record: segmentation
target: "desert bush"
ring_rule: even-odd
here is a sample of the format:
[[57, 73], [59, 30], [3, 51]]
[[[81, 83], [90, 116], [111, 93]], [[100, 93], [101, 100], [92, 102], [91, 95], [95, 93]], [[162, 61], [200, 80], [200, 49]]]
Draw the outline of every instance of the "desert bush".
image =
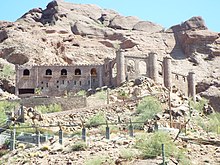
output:
[[102, 165], [104, 159], [101, 157], [96, 157], [91, 159], [90, 159], [85, 162], [86, 165]]
[[[151, 119], [158, 113], [162, 111], [162, 107], [160, 102], [155, 98], [150, 96], [149, 96], [147, 97], [146, 97], [138, 104], [136, 112], [137, 113], [137, 117], [133, 120], [136, 122], [144, 122], [149, 119]], [[142, 128], [144, 124], [142, 123], [137, 123], [139, 124], [134, 124], [134, 128], [136, 129], [140, 129]]]
[[107, 96], [106, 91], [102, 91], [104, 90], [97, 92], [94, 94], [94, 97], [100, 100], [101, 100], [105, 101], [107, 98]]
[[41, 105], [36, 107], [37, 110], [44, 114], [47, 113], [59, 112], [62, 111], [62, 108], [60, 104], [51, 104], [47, 106], [43, 105]]
[[161, 153], [162, 144], [164, 144], [166, 153], [166, 156], [171, 155], [173, 152], [175, 148], [175, 146], [170, 137], [167, 133], [161, 132], [157, 132], [153, 134], [143, 134], [139, 137], [136, 139], [136, 143], [135, 144], [136, 148], [140, 149], [142, 152], [144, 158], [154, 158], [162, 154]]
[[2, 101], [0, 101], [0, 121], [3, 121], [7, 119], [7, 115], [6, 114], [7, 112], [11, 112], [11, 111], [14, 107], [18, 105], [18, 103], [16, 102]]
[[105, 123], [106, 122], [106, 118], [103, 112], [101, 112], [97, 113], [97, 114], [93, 116], [87, 121], [86, 126], [91, 127], [96, 127], [100, 125], [98, 124]]
[[106, 156], [96, 156], [92, 157], [92, 158], [85, 161], [85, 165], [102, 165], [102, 164], [107, 162], [109, 164], [113, 163], [111, 162], [113, 161], [109, 162], [109, 158]]
[[7, 154], [8, 152], [9, 154], [9, 150], [1, 149], [0, 150], [0, 157], [1, 157]]
[[0, 78], [4, 78], [7, 79], [15, 75], [15, 70], [11, 67], [13, 66], [8, 65], [4, 65], [1, 72], [0, 73]]
[[208, 114], [209, 122], [208, 120], [208, 125], [209, 131], [214, 132], [220, 133], [219, 130], [220, 132], [220, 113], [217, 112], [209, 115]]
[[133, 150], [128, 148], [124, 148], [120, 150], [120, 157], [124, 159], [129, 160], [129, 161], [133, 159], [136, 155], [135, 155]]
[[220, 113], [217, 112], [209, 115], [208, 115], [206, 119], [202, 117], [198, 116], [195, 121], [196, 121], [196, 122], [201, 128], [207, 132], [215, 132], [220, 133], [219, 131], [220, 129]]
[[85, 151], [87, 147], [85, 142], [81, 141], [76, 142], [75, 144], [71, 145], [71, 151]]
[[81, 90], [77, 92], [76, 95], [77, 96], [86, 96], [86, 91], [85, 90]]
[[208, 100], [204, 98], [203, 98], [197, 102], [195, 102], [191, 100], [190, 99], [190, 104], [192, 108], [200, 112], [203, 112], [203, 109], [204, 105], [208, 103]]
[[135, 147], [141, 151], [143, 159], [144, 158], [154, 158], [161, 155], [162, 153], [162, 144], [164, 144], [165, 154], [166, 157], [175, 157], [180, 163], [181, 164], [186, 164], [189, 162], [184, 153], [176, 147], [169, 134], [168, 134], [164, 132], [156, 132], [152, 134], [143, 134], [136, 138]]

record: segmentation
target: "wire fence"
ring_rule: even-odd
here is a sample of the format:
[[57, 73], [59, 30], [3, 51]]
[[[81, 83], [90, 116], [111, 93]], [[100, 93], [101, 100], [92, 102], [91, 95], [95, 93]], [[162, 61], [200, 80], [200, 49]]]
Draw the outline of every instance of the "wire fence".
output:
[[[63, 128], [74, 127], [79, 127], [79, 124], [74, 123], [70, 124], [63, 124], [57, 123], [59, 124], [51, 125], [47, 125], [39, 126], [35, 125], [31, 126], [13, 126], [9, 128], [4, 129], [7, 134], [7, 139], [10, 140], [10, 149], [13, 150], [15, 149], [15, 144], [19, 142], [22, 143], [27, 143], [34, 144], [38, 146], [42, 143], [48, 140], [48, 138], [55, 137], [53, 136], [58, 136], [58, 140], [60, 144], [63, 144], [63, 140], [64, 138], [73, 137], [74, 133], [74, 132], [66, 134]], [[118, 126], [118, 130], [116, 131], [122, 131], [120, 132], [131, 137], [134, 137], [135, 129], [135, 124], [146, 124], [146, 122], [131, 122], [133, 121], [125, 122], [116, 122], [110, 123], [107, 121], [104, 123], [99, 123], [95, 125], [90, 125], [82, 123], [81, 126], [81, 130], [80, 130], [76, 133], [78, 138], [79, 136], [84, 141], [86, 141], [89, 136], [88, 136], [91, 127], [106, 126], [101, 130], [102, 134], [106, 139], [110, 139], [110, 134], [115, 131], [113, 127], [112, 129], [112, 126]], [[59, 131], [53, 131], [49, 130], [51, 128], [55, 128], [55, 127], [59, 129]], [[158, 128], [157, 124], [155, 123], [154, 127], [153, 125], [153, 130], [157, 130]], [[28, 129], [33, 129], [32, 133], [27, 132]], [[46, 131], [41, 132], [40, 128], [41, 129], [44, 129], [45, 127]], [[48, 129], [48, 132], [49, 133], [44, 134], [46, 133]]]

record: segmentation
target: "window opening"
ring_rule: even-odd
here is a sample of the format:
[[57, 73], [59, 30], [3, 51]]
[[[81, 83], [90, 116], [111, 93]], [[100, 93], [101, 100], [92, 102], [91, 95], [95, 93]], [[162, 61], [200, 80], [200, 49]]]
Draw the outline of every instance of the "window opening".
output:
[[47, 69], [46, 71], [46, 75], [52, 75], [52, 70], [51, 69]]
[[24, 77], [25, 76], [29, 76], [30, 75], [30, 71], [27, 69], [26, 68], [23, 72]]
[[75, 75], [81, 75], [81, 70], [79, 69], [75, 69]]

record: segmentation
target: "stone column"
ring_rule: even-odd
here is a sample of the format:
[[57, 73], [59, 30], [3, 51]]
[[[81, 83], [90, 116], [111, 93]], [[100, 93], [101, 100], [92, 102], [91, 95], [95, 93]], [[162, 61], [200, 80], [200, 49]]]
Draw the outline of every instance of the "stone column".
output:
[[102, 87], [103, 85], [103, 66], [100, 66], [99, 69], [99, 87]]
[[121, 50], [119, 50], [116, 52], [116, 56], [117, 70], [117, 86], [119, 86], [124, 82], [126, 81], [125, 70], [125, 60], [124, 56], [121, 52]]
[[171, 70], [171, 58], [169, 57], [164, 57], [163, 62], [163, 77], [164, 85], [166, 88], [170, 88], [172, 85], [172, 77], [171, 73], [172, 75]]
[[187, 79], [188, 81], [188, 95], [190, 98], [191, 96], [194, 102], [196, 101], [196, 96], [195, 98], [196, 93], [196, 89], [195, 84], [196, 86], [195, 79], [195, 73], [193, 72], [189, 72], [188, 75]]
[[157, 59], [157, 55], [154, 53], [149, 53], [149, 63], [148, 61], [149, 69], [149, 77], [155, 81], [157, 84], [158, 78], [158, 72]]
[[113, 85], [112, 78], [112, 63], [111, 61], [108, 65], [108, 75], [109, 77], [108, 82], [109, 80], [108, 85], [111, 86]]
[[18, 96], [19, 94], [18, 88], [19, 84], [19, 73], [18, 66], [16, 63], [15, 68], [16, 75], [15, 82], [15, 95]]

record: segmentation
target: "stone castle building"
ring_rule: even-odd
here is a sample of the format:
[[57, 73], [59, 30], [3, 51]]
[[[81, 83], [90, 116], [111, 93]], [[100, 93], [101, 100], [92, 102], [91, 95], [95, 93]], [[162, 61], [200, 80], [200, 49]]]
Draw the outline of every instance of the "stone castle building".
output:
[[116, 59], [105, 59], [103, 65], [72, 65], [64, 66], [66, 65], [52, 66], [16, 66], [16, 95], [22, 96], [29, 95], [34, 95], [39, 89], [43, 95], [54, 96], [59, 96], [64, 94], [67, 92], [77, 92], [82, 89], [84, 90], [93, 89], [104, 86], [112, 87], [121, 85], [123, 82], [143, 76], [148, 77], [152, 79], [157, 83], [163, 83], [165, 87], [169, 88], [174, 84], [186, 94], [190, 96], [195, 96], [195, 85], [194, 74], [195, 73], [191, 72], [187, 75], [182, 75], [171, 71], [171, 58], [167, 57], [164, 57], [163, 61], [157, 60], [157, 55], [153, 53], [143, 56], [137, 56], [125, 55], [120, 51], [116, 51]]

